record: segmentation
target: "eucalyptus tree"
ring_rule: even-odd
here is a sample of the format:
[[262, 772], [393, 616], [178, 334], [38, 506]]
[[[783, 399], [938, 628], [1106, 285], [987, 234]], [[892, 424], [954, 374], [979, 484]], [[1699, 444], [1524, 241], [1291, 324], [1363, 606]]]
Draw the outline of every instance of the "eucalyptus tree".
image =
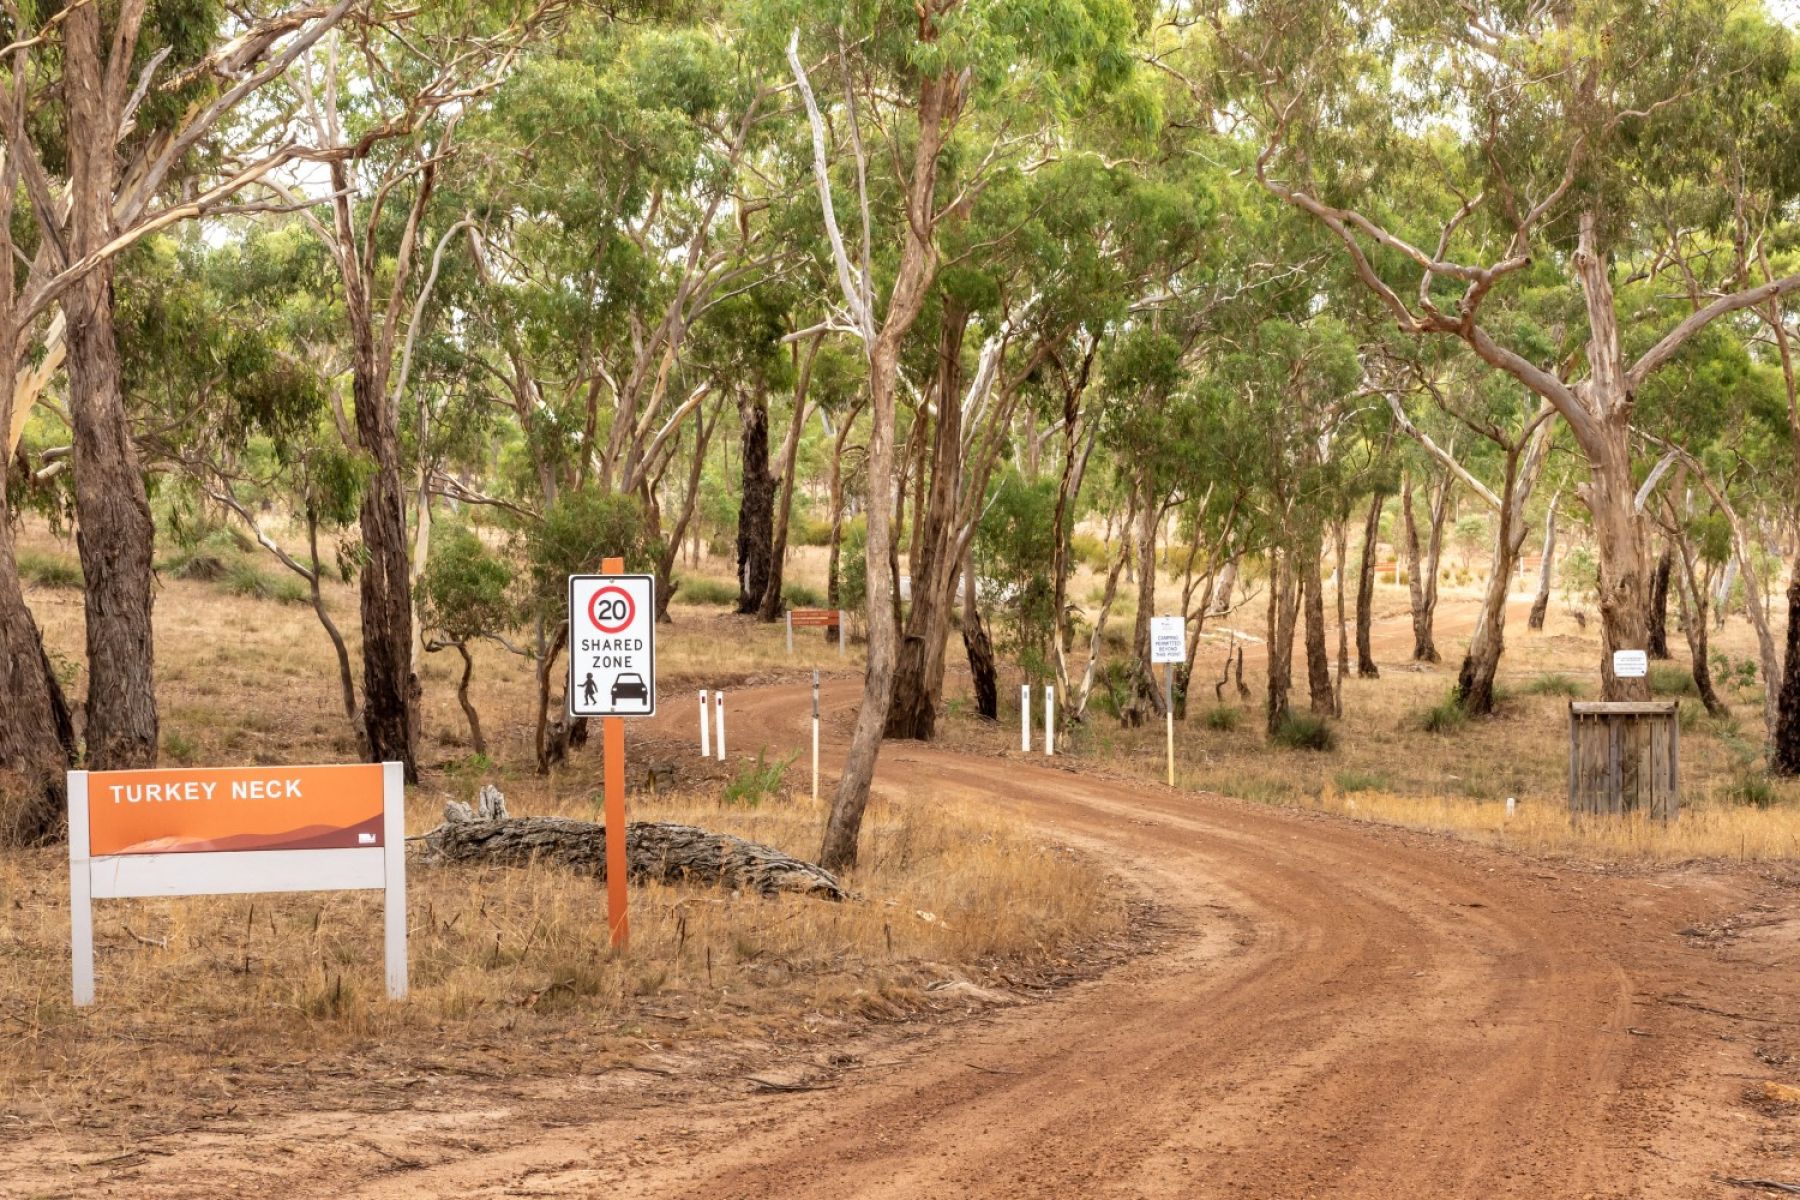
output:
[[[1633, 396], [1702, 329], [1800, 290], [1800, 273], [1748, 282], [1728, 261], [1711, 264], [1696, 306], [1671, 297], [1664, 274], [1677, 269], [1647, 213], [1662, 194], [1705, 179], [1712, 160], [1685, 151], [1692, 138], [1761, 84], [1766, 43], [1724, 35], [1739, 22], [1767, 21], [1724, 0], [1585, 2], [1520, 8], [1497, 0], [1448, 7], [1397, 2], [1348, 9], [1327, 0], [1270, 0], [1211, 8], [1213, 47], [1230, 81], [1236, 113], [1255, 126], [1262, 143], [1255, 170], [1260, 183], [1335, 237], [1358, 277], [1406, 334], [1450, 338], [1555, 407], [1588, 464], [1580, 494], [1591, 514], [1599, 554], [1604, 693], [1617, 700], [1648, 697], [1647, 681], [1614, 676], [1612, 650], [1646, 646], [1648, 577], [1643, 522], [1634, 509]], [[1538, 272], [1552, 272], [1581, 306], [1555, 347], [1539, 347], [1492, 318], [1486, 305]], [[1422, 221], [1388, 190], [1398, 160], [1415, 176], [1431, 170], [1464, 198], [1453, 213]], [[1716, 205], [1709, 217], [1715, 229], [1730, 225], [1730, 209]]]
[[[1555, 409], [1504, 380], [1471, 372], [1467, 362], [1428, 363], [1413, 359], [1405, 367], [1411, 385], [1388, 390], [1387, 398], [1396, 426], [1434, 458], [1494, 515], [1494, 543], [1483, 603], [1458, 675], [1455, 696], [1469, 715], [1489, 715], [1494, 709], [1496, 675], [1503, 650], [1507, 600], [1529, 526], [1526, 513], [1547, 459]], [[1464, 444], [1483, 447], [1492, 465], [1482, 473], [1499, 479], [1497, 488], [1477, 475], [1481, 463], [1447, 449], [1415, 423], [1400, 393], [1427, 400], [1469, 434]]]
[[[247, 141], [214, 139], [221, 124], [358, 7], [356, 0], [320, 5], [193, 5], [124, 0], [117, 5], [4, 5], [0, 16], [0, 255], [10, 264], [0, 287], [0, 423], [9, 460], [31, 406], [60, 368], [68, 373], [90, 683], [86, 727], [88, 762], [99, 769], [153, 764], [158, 753], [151, 616], [152, 522], [120, 387], [119, 353], [113, 313], [112, 264], [119, 254], [152, 232], [230, 206], [243, 186], [305, 152], [280, 134]], [[69, 720], [18, 583], [4, 466], [0, 462], [0, 688], [9, 716], [0, 726], [0, 772], [14, 777], [28, 816], [15, 824], [21, 836], [37, 837], [55, 828], [61, 808], [61, 774], [76, 750]]]
[[[1006, 149], [1010, 122], [1025, 120], [1032, 128], [1093, 94], [1114, 88], [1132, 73], [1130, 16], [1122, 7], [1093, 0], [1053, 0], [1050, 5], [999, 0], [939, 0], [905, 7], [865, 0], [820, 6], [791, 2], [769, 7], [775, 36], [787, 25], [786, 58], [809, 115], [820, 204], [839, 285], [832, 321], [854, 333], [867, 357], [870, 402], [868, 535], [866, 549], [870, 643], [863, 701], [824, 837], [820, 861], [832, 869], [854, 864], [861, 821], [891, 700], [897, 649], [890, 556], [895, 397], [903, 344], [924, 307], [940, 264], [939, 225], [970, 198], [969, 189], [985, 177], [980, 169], [960, 171], [949, 195], [940, 195], [939, 181], [946, 154], [966, 129], [980, 135], [975, 144]], [[849, 241], [837, 219], [826, 121], [806, 63], [822, 54], [835, 60], [837, 85], [825, 93], [846, 139], [856, 223]], [[871, 205], [870, 168], [892, 164], [891, 204], [878, 210]], [[878, 217], [883, 228], [882, 278], [874, 273]]]

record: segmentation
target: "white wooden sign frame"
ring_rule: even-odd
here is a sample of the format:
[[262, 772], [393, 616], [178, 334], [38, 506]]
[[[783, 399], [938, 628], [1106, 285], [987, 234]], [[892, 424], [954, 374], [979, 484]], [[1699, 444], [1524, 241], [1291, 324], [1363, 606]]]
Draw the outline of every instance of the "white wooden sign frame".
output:
[[383, 842], [382, 846], [325, 849], [194, 852], [90, 856], [88, 771], [73, 771], [67, 776], [70, 877], [73, 1002], [79, 1008], [95, 1001], [95, 964], [92, 901], [101, 899], [346, 890], [380, 890], [385, 892], [385, 946], [387, 995], [393, 1000], [407, 997], [408, 967], [403, 763], [385, 762], [383, 766]]

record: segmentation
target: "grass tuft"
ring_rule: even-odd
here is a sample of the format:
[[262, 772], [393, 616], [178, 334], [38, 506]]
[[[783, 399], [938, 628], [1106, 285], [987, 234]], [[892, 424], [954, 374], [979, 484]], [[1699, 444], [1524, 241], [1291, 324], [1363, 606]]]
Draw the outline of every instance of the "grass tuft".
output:
[[1203, 722], [1207, 729], [1218, 732], [1233, 732], [1241, 726], [1243, 719], [1243, 710], [1233, 706], [1216, 706], [1206, 712]]
[[82, 589], [85, 584], [83, 570], [78, 559], [73, 556], [57, 553], [20, 549], [17, 554], [17, 565], [20, 576], [27, 582], [41, 587], [60, 589]]
[[1651, 664], [1648, 676], [1652, 693], [1661, 696], [1697, 696], [1697, 689], [1691, 673], [1688, 669], [1672, 664]]
[[1537, 677], [1521, 689], [1522, 694], [1574, 698], [1582, 696], [1586, 690], [1579, 681], [1567, 675], [1558, 673], [1547, 673]]
[[1426, 733], [1446, 735], [1459, 731], [1467, 724], [1467, 714], [1454, 695], [1448, 695], [1435, 704], [1414, 714], [1413, 723], [1415, 727]]
[[683, 603], [710, 606], [735, 606], [738, 596], [738, 587], [732, 583], [700, 576], [681, 577], [677, 583], [676, 597]]
[[1271, 739], [1277, 744], [1291, 749], [1328, 752], [1335, 749], [1336, 739], [1331, 724], [1326, 720], [1313, 714], [1299, 711], [1290, 711], [1283, 719], [1273, 734]]

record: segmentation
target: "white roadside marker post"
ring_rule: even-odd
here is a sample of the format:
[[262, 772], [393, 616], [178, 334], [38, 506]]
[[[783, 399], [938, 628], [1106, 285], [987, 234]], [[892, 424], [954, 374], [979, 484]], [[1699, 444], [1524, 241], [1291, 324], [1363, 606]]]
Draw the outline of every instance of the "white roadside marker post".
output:
[[1021, 685], [1021, 746], [1022, 752], [1029, 753], [1031, 736], [1030, 710], [1030, 685]]
[[1045, 726], [1045, 756], [1050, 757], [1055, 755], [1055, 713], [1054, 690], [1053, 685], [1046, 685], [1044, 690], [1045, 694], [1044, 698], [1045, 710], [1044, 718]]
[[819, 798], [820, 719], [819, 694], [819, 672], [814, 670], [812, 682], [812, 723], [811, 764], [812, 798], [816, 805]]
[[1173, 724], [1172, 679], [1173, 663], [1165, 663], [1165, 708], [1167, 767], [1167, 784], [1172, 788], [1175, 784], [1175, 770]]
[[390, 999], [405, 999], [409, 991], [408, 920], [405, 877], [406, 843], [404, 824], [404, 763], [386, 761], [383, 765], [383, 843], [385, 880], [384, 931], [387, 994]]
[[726, 732], [725, 697], [723, 691], [714, 691], [714, 707], [716, 722], [715, 748], [717, 761], [726, 762]]
[[845, 644], [847, 637], [847, 612], [839, 609], [838, 640], [837, 651], [840, 659], [845, 657]]
[[699, 692], [699, 734], [700, 754], [703, 759], [711, 758], [710, 737], [710, 723], [711, 719], [708, 703], [708, 692], [702, 688]]
[[792, 610], [789, 610], [786, 615], [786, 646], [787, 654], [791, 657], [794, 651]]

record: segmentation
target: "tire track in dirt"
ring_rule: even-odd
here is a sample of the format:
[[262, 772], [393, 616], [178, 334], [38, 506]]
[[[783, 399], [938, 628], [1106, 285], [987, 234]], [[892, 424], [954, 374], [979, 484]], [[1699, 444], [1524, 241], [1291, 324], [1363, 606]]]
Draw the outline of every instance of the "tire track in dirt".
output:
[[[1042, 1004], [981, 1017], [919, 1041], [883, 1070], [844, 1075], [831, 1090], [797, 1095], [737, 1097], [607, 1115], [506, 1150], [370, 1183], [352, 1196], [935, 1197], [981, 1196], [1284, 1197], [1668, 1197], [1710, 1195], [1733, 1152], [1724, 1115], [1691, 1102], [1709, 1075], [1699, 1032], [1641, 1040], [1630, 1027], [1640, 972], [1698, 974], [1711, 962], [1680, 944], [1657, 896], [1628, 880], [1587, 881], [1577, 893], [1545, 883], [1520, 859], [1435, 839], [1079, 775], [1018, 757], [985, 758], [891, 743], [881, 757], [883, 786], [916, 802], [955, 797], [1001, 809], [1097, 856], [1158, 901], [1167, 945]], [[798, 746], [804, 734], [805, 687], [777, 687], [739, 695], [735, 714], [751, 740]], [[852, 713], [858, 689], [846, 680], [826, 693], [834, 718]]]

